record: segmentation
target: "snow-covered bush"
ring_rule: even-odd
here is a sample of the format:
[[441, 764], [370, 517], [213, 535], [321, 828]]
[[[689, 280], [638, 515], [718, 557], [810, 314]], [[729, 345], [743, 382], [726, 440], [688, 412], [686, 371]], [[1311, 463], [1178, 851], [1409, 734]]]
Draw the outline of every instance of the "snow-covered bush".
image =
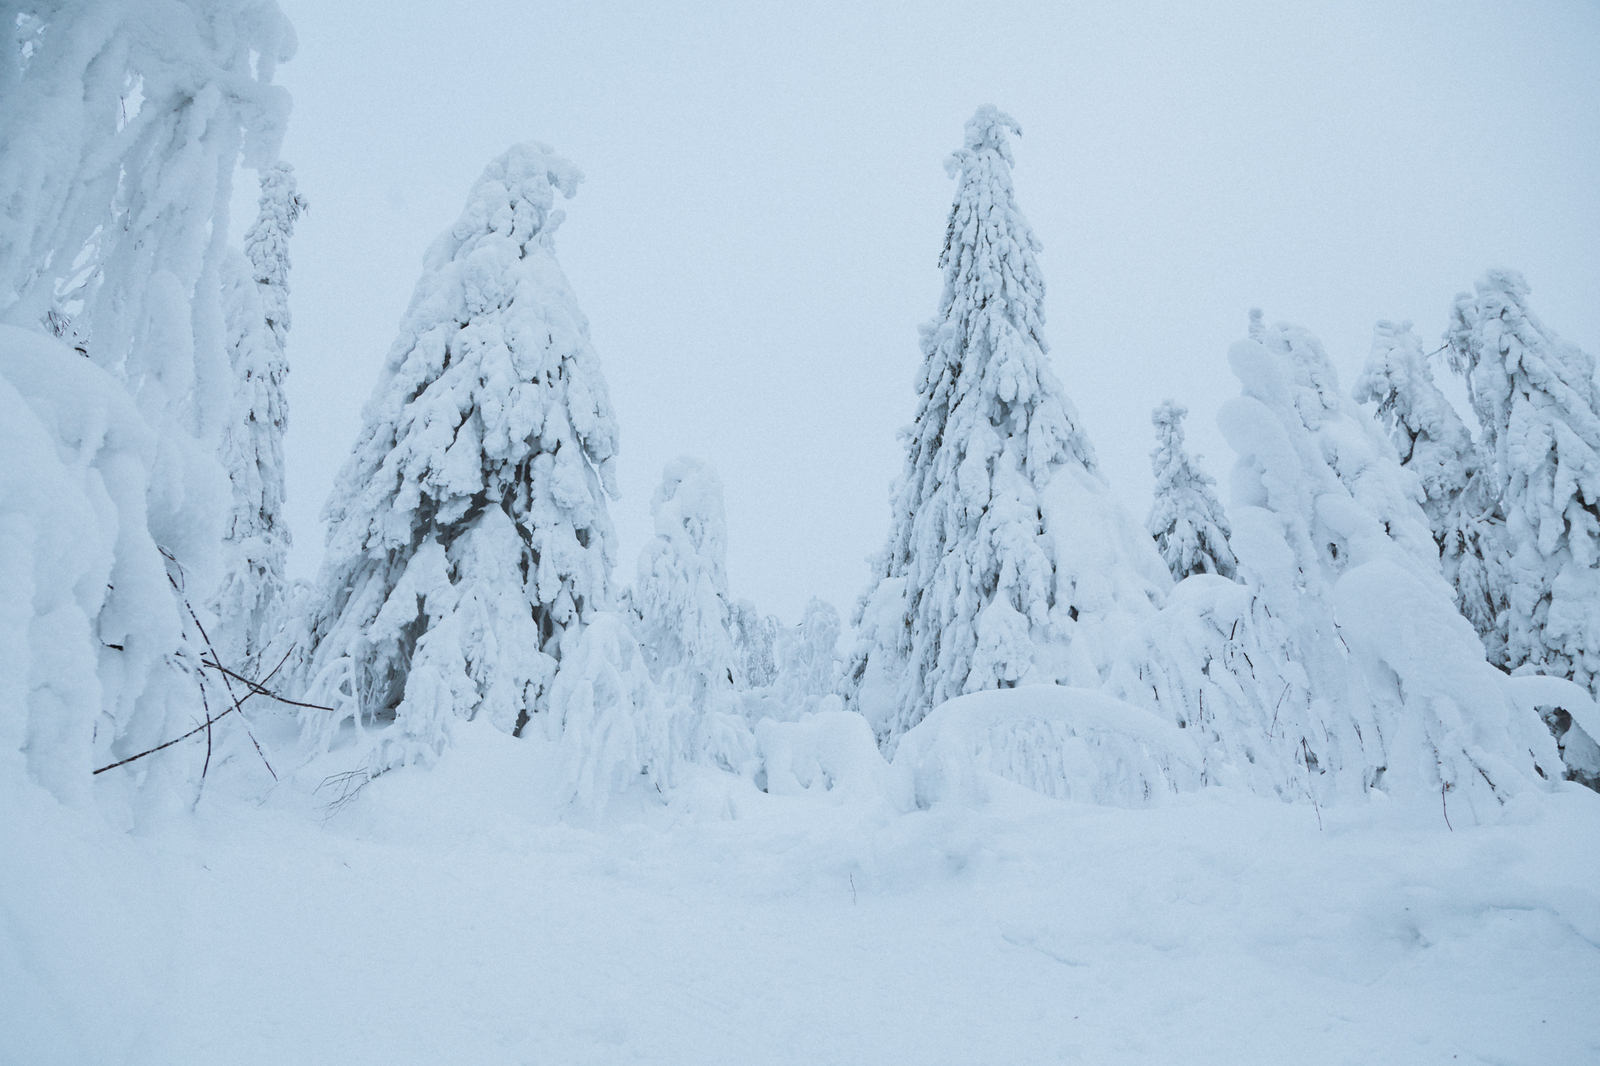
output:
[[[1078, 634], [1116, 630], [1114, 615], [1143, 613], [1168, 579], [1148, 537], [1121, 513], [1097, 472], [1093, 450], [1048, 362], [1042, 330], [1044, 287], [1035, 256], [1040, 246], [1014, 200], [1008, 133], [1018, 131], [1014, 120], [986, 104], [966, 124], [964, 144], [946, 163], [958, 182], [940, 262], [945, 280], [937, 317], [922, 329], [916, 420], [905, 436], [907, 459], [893, 491], [891, 537], [855, 616], [861, 635], [847, 674], [853, 697], [893, 685], [893, 706], [863, 708], [889, 743], [941, 702], [968, 691], [1097, 674], [1106, 663], [1100, 647], [1070, 649]], [[1080, 551], [1079, 531], [1091, 535], [1091, 559]]]
[[1237, 564], [1227, 541], [1230, 531], [1223, 509], [1214, 492], [1215, 480], [1201, 471], [1185, 449], [1182, 422], [1188, 409], [1169, 400], [1154, 409], [1151, 420], [1157, 431], [1157, 447], [1150, 453], [1155, 481], [1154, 499], [1146, 525], [1175, 580], [1179, 581], [1195, 573], [1209, 573], [1232, 579]]
[[807, 715], [799, 721], [782, 722], [769, 719], [757, 723], [755, 730], [762, 761], [755, 783], [772, 795], [826, 795], [836, 800], [866, 800], [885, 795], [889, 789], [889, 766], [880, 754], [872, 731], [860, 714], [833, 709]]
[[605, 498], [615, 493], [616, 424], [585, 319], [553, 253], [553, 234], [565, 215], [553, 207], [556, 193], [573, 196], [582, 175], [545, 145], [526, 142], [491, 162], [472, 190], [459, 221], [432, 244], [400, 332], [363, 414], [363, 429], [324, 510], [330, 525], [306, 672], [313, 703], [334, 703], [336, 712], [309, 711], [308, 726], [325, 745], [344, 720], [370, 725], [393, 717], [376, 754], [380, 767], [427, 757], [444, 743], [443, 723], [453, 716], [484, 717], [503, 730], [519, 734], [532, 716], [548, 710], [564, 634], [607, 605], [614, 539]]
[[1202, 784], [1201, 755], [1187, 733], [1152, 714], [1099, 692], [1061, 686], [1029, 686], [1015, 691], [973, 693], [942, 704], [901, 738], [892, 766], [909, 784], [907, 791], [916, 806], [925, 808], [937, 802], [982, 803], [991, 797], [997, 779], [1058, 799], [1111, 806], [1134, 807], [1154, 805], [1173, 793], [1196, 789]]
[[235, 388], [232, 419], [223, 429], [221, 454], [233, 488], [233, 504], [225, 531], [223, 579], [211, 606], [218, 619], [212, 637], [224, 664], [246, 676], [259, 677], [261, 649], [273, 638], [286, 590], [286, 556], [292, 540], [282, 512], [285, 497], [282, 443], [288, 417], [284, 386], [288, 368], [284, 348], [289, 327], [287, 243], [305, 201], [297, 194], [291, 166], [279, 162], [262, 176], [258, 217], [244, 236], [247, 257], [233, 254], [222, 263], [223, 302]]
[[1441, 575], [1420, 505], [1421, 487], [1372, 422], [1342, 393], [1322, 346], [1302, 329], [1281, 326], [1254, 329], [1257, 338], [1234, 344], [1229, 359], [1244, 394], [1223, 407], [1218, 422], [1238, 455], [1232, 478], [1234, 537], [1242, 586], [1193, 577], [1178, 587], [1166, 609], [1142, 627], [1113, 679], [1112, 691], [1186, 727], [1206, 749], [1207, 780], [1238, 780], [1258, 790], [1327, 803], [1377, 788], [1501, 798], [1539, 783], [1555, 766], [1556, 754], [1542, 725], [1514, 700], [1503, 675], [1490, 666]]

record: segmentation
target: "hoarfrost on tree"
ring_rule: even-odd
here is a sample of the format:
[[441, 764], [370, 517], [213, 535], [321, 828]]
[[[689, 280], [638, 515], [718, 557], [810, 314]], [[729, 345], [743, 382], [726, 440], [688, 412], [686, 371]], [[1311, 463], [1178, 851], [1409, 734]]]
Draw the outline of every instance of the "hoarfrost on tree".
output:
[[1253, 325], [1251, 339], [1234, 344], [1229, 357], [1243, 394], [1223, 407], [1218, 422], [1238, 456], [1231, 480], [1235, 551], [1242, 585], [1198, 577], [1180, 584], [1166, 608], [1146, 623], [1112, 677], [1111, 691], [1195, 731], [1204, 752], [1207, 783], [1238, 783], [1262, 792], [1327, 804], [1377, 788], [1400, 793], [1437, 793], [1472, 807], [1539, 785], [1558, 756], [1541, 723], [1516, 700], [1509, 679], [1490, 665], [1440, 573], [1420, 505], [1421, 488], [1375, 425], [1339, 388], [1331, 363], [1315, 338], [1296, 327]]
[[1209, 573], [1232, 579], [1237, 565], [1227, 541], [1231, 530], [1213, 488], [1215, 480], [1201, 471], [1185, 449], [1182, 422], [1188, 409], [1169, 400], [1154, 409], [1151, 420], [1157, 431], [1157, 445], [1151, 454], [1156, 493], [1146, 525], [1176, 582], [1197, 573]]
[[1019, 130], [1013, 119], [986, 104], [966, 123], [964, 144], [945, 164], [957, 183], [940, 261], [945, 281], [936, 318], [922, 328], [916, 421], [904, 434], [907, 460], [893, 490], [891, 535], [854, 619], [862, 635], [848, 670], [852, 697], [889, 745], [939, 703], [966, 692], [1033, 682], [1096, 682], [1125, 621], [1146, 612], [1169, 580], [1149, 540], [1111, 499], [1074, 411], [1050, 368], [1043, 332], [1044, 283], [1036, 260], [1039, 243], [1014, 200], [1008, 135]]
[[400, 331], [363, 415], [363, 427], [327, 503], [328, 545], [311, 628], [311, 659], [304, 669], [315, 703], [335, 702], [335, 713], [311, 712], [307, 723], [325, 745], [344, 720], [365, 726], [394, 720], [373, 742], [376, 769], [430, 757], [444, 745], [450, 719], [483, 717], [505, 731], [520, 733], [532, 715], [547, 712], [565, 638], [608, 604], [614, 538], [605, 499], [615, 495], [616, 424], [586, 321], [554, 255], [552, 237], [565, 215], [554, 207], [555, 194], [574, 195], [581, 173], [542, 143], [518, 144], [489, 164], [471, 191], [461, 218], [432, 245]]
[[1475, 284], [1475, 293], [1458, 296], [1446, 338], [1453, 367], [1463, 374], [1480, 424], [1498, 517], [1504, 522], [1505, 559], [1495, 594], [1497, 639], [1504, 641], [1506, 669], [1566, 678], [1600, 695], [1600, 388], [1595, 383], [1595, 359], [1545, 326], [1528, 307], [1529, 286], [1516, 270], [1490, 270]]

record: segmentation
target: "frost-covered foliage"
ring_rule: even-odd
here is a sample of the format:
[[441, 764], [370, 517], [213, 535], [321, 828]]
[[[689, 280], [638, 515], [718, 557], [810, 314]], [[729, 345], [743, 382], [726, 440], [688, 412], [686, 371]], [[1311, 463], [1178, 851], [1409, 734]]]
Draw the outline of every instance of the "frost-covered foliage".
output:
[[[1056, 654], [1090, 613], [1149, 610], [1145, 596], [1167, 580], [1147, 537], [1128, 530], [1098, 475], [1093, 451], [1049, 365], [1042, 331], [1044, 286], [1035, 257], [1040, 246], [1014, 200], [1008, 134], [1019, 130], [1012, 118], [986, 104], [966, 124], [964, 144], [946, 163], [958, 182], [940, 262], [945, 280], [937, 316], [922, 329], [916, 420], [905, 434], [908, 455], [893, 492], [891, 536], [855, 618], [863, 636], [850, 665], [849, 683], [862, 709], [887, 740], [918, 723], [934, 706], [964, 692], [1058, 679], [1073, 669]], [[1089, 562], [1074, 539], [1053, 526], [1052, 489], [1066, 520], [1099, 530], [1093, 536], [1141, 540], [1146, 574], [1117, 546]], [[1043, 644], [1057, 647], [1037, 662]]]
[[554, 256], [552, 237], [564, 214], [553, 209], [556, 192], [572, 196], [582, 175], [545, 145], [526, 142], [491, 162], [472, 190], [460, 219], [433, 244], [400, 331], [364, 414], [361, 433], [324, 510], [331, 527], [312, 628], [308, 686], [318, 704], [336, 700], [336, 713], [311, 712], [310, 723], [325, 744], [343, 720], [371, 723], [394, 717], [375, 754], [380, 767], [427, 757], [444, 743], [444, 724], [453, 716], [486, 718], [502, 730], [520, 733], [530, 716], [547, 710], [565, 635], [607, 604], [614, 541], [605, 496], [615, 494], [616, 425], [586, 321]]
[[1209, 573], [1232, 579], [1237, 565], [1227, 539], [1231, 530], [1213, 488], [1215, 480], [1201, 471], [1185, 449], [1182, 421], [1188, 409], [1169, 400], [1154, 409], [1151, 420], [1157, 431], [1157, 445], [1151, 454], [1156, 493], [1146, 525], [1175, 580], [1180, 580], [1197, 573]]
[[[10, 325], [4, 339], [5, 426], [20, 454], [56, 457], [10, 473], [5, 505], [13, 525], [0, 564], [33, 591], [7, 601], [32, 608], [31, 621], [15, 611], [6, 641], [30, 695], [7, 707], [28, 720], [28, 769], [63, 799], [87, 794], [88, 764], [108, 765], [189, 729], [209, 706], [199, 666], [207, 650], [188, 607], [202, 608], [218, 580], [222, 520], [228, 509], [227, 479], [216, 458], [232, 392], [225, 337], [222, 290], [232, 177], [242, 150], [247, 165], [262, 166], [274, 159], [288, 107], [288, 94], [270, 84], [276, 64], [293, 52], [293, 32], [272, 2], [117, 0], [6, 7], [3, 16], [13, 47], [0, 66], [0, 320]], [[134, 771], [100, 776], [102, 799], [140, 779]], [[168, 759], [142, 780], [183, 778], [188, 762]], [[212, 677], [209, 705], [214, 713], [228, 705], [225, 681]], [[57, 497], [38, 494], [48, 475]], [[69, 537], [59, 522], [75, 513]]]
[[259, 658], [282, 611], [286, 585], [286, 556], [292, 540], [282, 513], [284, 499], [283, 437], [288, 419], [284, 386], [288, 368], [284, 348], [290, 323], [288, 304], [288, 241], [305, 202], [296, 192], [292, 166], [279, 162], [262, 175], [258, 216], [245, 235], [246, 256], [226, 257], [222, 266], [223, 300], [235, 390], [232, 419], [223, 429], [221, 455], [232, 485], [233, 503], [225, 532], [223, 581], [211, 607], [219, 620], [212, 635], [223, 664], [249, 677], [261, 677]]
[[1378, 322], [1367, 364], [1351, 393], [1357, 402], [1376, 402], [1378, 420], [1388, 432], [1402, 466], [1418, 476], [1424, 492], [1422, 506], [1440, 550], [1443, 574], [1456, 590], [1458, 607], [1483, 637], [1491, 663], [1504, 665], [1504, 639], [1496, 633], [1496, 596], [1503, 597], [1501, 540], [1504, 524], [1496, 519], [1487, 475], [1469, 431], [1434, 381], [1428, 359], [1409, 323]]
[[1464, 376], [1481, 429], [1491, 489], [1486, 495], [1498, 503], [1498, 518], [1504, 522], [1505, 569], [1494, 574], [1495, 640], [1504, 644], [1505, 667], [1572, 679], [1593, 693], [1600, 692], [1600, 390], [1595, 383], [1595, 359], [1544, 326], [1528, 308], [1529, 288], [1519, 272], [1496, 269], [1476, 282], [1476, 293], [1458, 296], [1447, 339], [1452, 366]]
[[1506, 678], [1487, 663], [1475, 633], [1455, 609], [1451, 591], [1442, 578], [1420, 505], [1422, 493], [1415, 476], [1401, 469], [1391, 445], [1338, 385], [1331, 365], [1317, 340], [1299, 328], [1279, 325], [1233, 346], [1229, 359], [1244, 394], [1224, 406], [1218, 421], [1239, 457], [1232, 476], [1234, 539], [1242, 586], [1202, 577], [1188, 579], [1129, 647], [1129, 671], [1115, 674], [1112, 691], [1192, 730], [1206, 752], [1206, 781], [1237, 781], [1260, 791], [1328, 803], [1373, 789], [1502, 798], [1535, 784], [1555, 767], [1556, 753], [1540, 723], [1514, 700]]
[[712, 467], [687, 456], [668, 463], [650, 504], [656, 535], [641, 551], [633, 602], [641, 617], [641, 642], [647, 650], [653, 676], [673, 711], [675, 752], [690, 760], [704, 759], [728, 769], [742, 770], [754, 756], [754, 739], [737, 710], [737, 657], [731, 627], [732, 615], [726, 570], [726, 532], [721, 483]]
[[984, 802], [1005, 782], [1063, 800], [1126, 807], [1152, 806], [1173, 793], [1197, 789], [1202, 782], [1201, 755], [1189, 735], [1153, 714], [1099, 692], [1058, 686], [1032, 686], [1013, 692], [989, 692], [966, 695], [943, 704], [902, 738], [894, 759], [894, 770], [909, 779], [911, 797], [919, 808], [941, 801]]

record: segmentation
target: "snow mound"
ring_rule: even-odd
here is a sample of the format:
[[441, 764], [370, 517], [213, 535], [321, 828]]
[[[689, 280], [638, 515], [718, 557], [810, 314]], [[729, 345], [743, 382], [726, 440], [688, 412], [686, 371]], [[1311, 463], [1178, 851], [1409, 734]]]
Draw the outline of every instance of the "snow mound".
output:
[[909, 779], [911, 799], [921, 809], [938, 802], [981, 803], [989, 800], [996, 778], [1060, 800], [1121, 807], [1153, 806], [1168, 794], [1197, 789], [1203, 783], [1200, 751], [1182, 731], [1136, 706], [1095, 691], [1057, 686], [1029, 687], [973, 693], [945, 702], [900, 740], [893, 768]]
[[861, 714], [841, 710], [840, 697], [828, 696], [821, 705], [826, 708], [794, 722], [760, 721], [754, 729], [762, 757], [764, 778], [756, 781], [771, 795], [825, 794], [840, 800], [881, 796], [889, 787], [890, 768], [878, 751], [872, 728]]

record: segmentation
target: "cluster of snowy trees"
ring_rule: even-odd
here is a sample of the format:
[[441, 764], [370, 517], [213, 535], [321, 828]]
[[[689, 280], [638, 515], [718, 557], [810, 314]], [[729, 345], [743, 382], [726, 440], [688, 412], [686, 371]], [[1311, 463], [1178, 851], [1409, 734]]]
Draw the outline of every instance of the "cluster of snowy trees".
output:
[[[1137, 800], [1155, 790], [1225, 783], [1320, 805], [1376, 789], [1495, 799], [1562, 777], [1600, 782], [1594, 695], [1600, 688], [1600, 398], [1593, 359], [1539, 324], [1515, 272], [1492, 272], [1458, 300], [1444, 345], [1479, 426], [1475, 436], [1440, 389], [1410, 325], [1379, 324], [1365, 372], [1347, 393], [1314, 335], [1253, 317], [1228, 357], [1241, 391], [1218, 415], [1236, 458], [1228, 511], [1184, 443], [1180, 404], [1156, 409], [1155, 502], [1143, 528], [1118, 503], [1048, 358], [1037, 241], [1015, 200], [1008, 115], [980, 107], [946, 166], [957, 183], [940, 262], [945, 282], [935, 317], [922, 331], [916, 410], [891, 498], [892, 530], [845, 638], [834, 607], [813, 599], [798, 626], [783, 626], [729, 590], [722, 486], [713, 468], [689, 458], [669, 462], [650, 505], [655, 527], [630, 586], [620, 581], [611, 519], [620, 434], [586, 320], [556, 258], [554, 237], [583, 175], [545, 144], [521, 143], [487, 165], [458, 220], [434, 243], [326, 511], [327, 552], [317, 581], [290, 587], [282, 513], [291, 235], [305, 204], [277, 150], [289, 101], [270, 81], [295, 39], [272, 0], [84, 0], [6, 12], [15, 37], [0, 82], [0, 436], [14, 458], [0, 478], [0, 641], [0, 775], [83, 803], [94, 779], [115, 810], [196, 794], [218, 745], [239, 747], [255, 711], [297, 707], [306, 760], [333, 754], [367, 775], [438, 758], [463, 719], [559, 750], [569, 797], [591, 806], [638, 784], [668, 793], [689, 766], [800, 791], [860, 758], [838, 753], [874, 744], [922, 784], [951, 780], [950, 759], [985, 760], [1052, 794]], [[260, 207], [240, 249], [228, 243], [231, 185], [239, 162], [259, 174]], [[204, 760], [143, 757], [182, 735], [204, 744]]]

